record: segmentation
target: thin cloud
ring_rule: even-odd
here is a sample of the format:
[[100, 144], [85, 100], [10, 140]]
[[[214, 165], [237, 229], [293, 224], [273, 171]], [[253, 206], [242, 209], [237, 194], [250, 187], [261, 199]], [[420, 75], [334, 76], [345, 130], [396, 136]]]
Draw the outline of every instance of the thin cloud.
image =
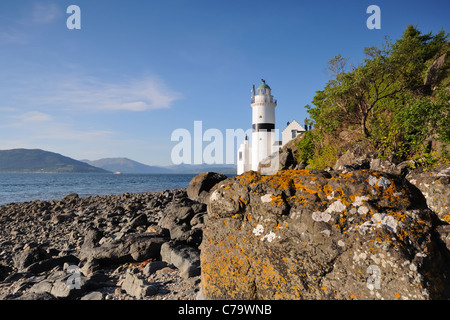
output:
[[30, 103], [38, 103], [42, 105], [55, 105], [88, 110], [93, 111], [106, 111], [110, 110], [123, 111], [140, 112], [149, 110], [164, 109], [170, 108], [174, 102], [182, 98], [181, 94], [170, 89], [159, 78], [151, 77], [119, 83], [108, 83], [93, 78], [85, 77], [86, 78], [68, 79], [61, 81], [55, 81], [55, 83], [47, 83], [44, 87], [40, 83], [39, 88], [30, 99]]
[[30, 111], [32, 112], [27, 112], [23, 114], [17, 116], [13, 116], [13, 118], [19, 119], [22, 123], [26, 123], [45, 122], [50, 121], [52, 120], [52, 116], [48, 114], [42, 112], [36, 111]]
[[53, 3], [41, 4], [43, 3], [36, 3], [33, 8], [33, 9], [31, 13], [31, 18], [34, 23], [43, 24], [48, 24], [53, 22], [62, 16], [62, 8]]

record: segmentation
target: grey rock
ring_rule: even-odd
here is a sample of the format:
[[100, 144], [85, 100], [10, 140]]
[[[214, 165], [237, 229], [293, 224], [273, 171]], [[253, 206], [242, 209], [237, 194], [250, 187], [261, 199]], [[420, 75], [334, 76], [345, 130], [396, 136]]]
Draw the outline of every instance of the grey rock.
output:
[[180, 270], [181, 276], [185, 278], [194, 277], [200, 275], [201, 271], [200, 266], [200, 252], [199, 250], [187, 245], [171, 242], [167, 242], [162, 245], [161, 250], [161, 256], [162, 260], [170, 264], [173, 264], [176, 268]]
[[142, 278], [137, 274], [131, 272], [127, 272], [124, 280], [121, 285], [122, 289], [126, 291], [130, 295], [139, 299], [156, 294], [158, 290], [157, 286], [150, 284]]

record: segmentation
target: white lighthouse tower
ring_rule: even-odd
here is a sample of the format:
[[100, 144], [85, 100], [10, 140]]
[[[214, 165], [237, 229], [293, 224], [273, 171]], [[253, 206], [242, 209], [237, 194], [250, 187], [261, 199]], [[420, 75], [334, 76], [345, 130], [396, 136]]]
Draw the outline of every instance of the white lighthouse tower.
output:
[[253, 87], [251, 108], [252, 106], [252, 161], [251, 170], [257, 171], [259, 163], [266, 158], [272, 153], [272, 148], [275, 142], [275, 107], [277, 106], [277, 102], [271, 94], [271, 88], [266, 83], [264, 79], [262, 79], [262, 83], [256, 90], [256, 95]]
[[275, 124], [275, 107], [277, 106], [277, 102], [271, 94], [271, 89], [266, 83], [264, 79], [262, 79], [262, 83], [255, 91], [255, 87], [253, 84], [251, 105], [252, 109], [252, 146], [250, 147], [247, 140], [241, 145], [238, 151], [237, 172], [238, 175], [250, 170], [257, 171], [260, 162], [272, 154], [276, 145]]

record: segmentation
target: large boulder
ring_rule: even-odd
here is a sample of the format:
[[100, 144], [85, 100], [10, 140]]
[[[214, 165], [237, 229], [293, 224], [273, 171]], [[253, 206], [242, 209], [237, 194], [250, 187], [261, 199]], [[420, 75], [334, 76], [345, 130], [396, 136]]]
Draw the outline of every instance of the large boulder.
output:
[[252, 171], [226, 180], [211, 194], [201, 250], [202, 293], [208, 299], [449, 299], [449, 284], [448, 251], [436, 232], [434, 213], [428, 209], [424, 198], [415, 187], [399, 176], [368, 170], [360, 170], [347, 173], [302, 170], [280, 171], [275, 175], [264, 176]]
[[187, 191], [188, 197], [192, 200], [202, 202], [204, 203], [208, 201], [209, 192], [216, 184], [223, 180], [227, 178], [227, 176], [223, 174], [219, 173], [211, 172], [207, 172], [198, 175], [193, 178], [190, 182]]

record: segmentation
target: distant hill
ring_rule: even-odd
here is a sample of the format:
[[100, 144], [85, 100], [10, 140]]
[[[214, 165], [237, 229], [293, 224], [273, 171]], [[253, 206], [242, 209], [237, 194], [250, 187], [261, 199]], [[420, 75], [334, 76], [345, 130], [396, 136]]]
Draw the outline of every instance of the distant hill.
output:
[[236, 166], [230, 165], [209, 165], [205, 164], [199, 165], [184, 165], [186, 164], [167, 166], [151, 166], [126, 158], [106, 158], [92, 161], [88, 160], [80, 160], [93, 166], [114, 172], [141, 174], [197, 174], [210, 171], [231, 175], [236, 174]]
[[101, 159], [92, 161], [88, 160], [80, 160], [90, 165], [110, 171], [115, 172], [127, 173], [132, 174], [145, 174], [168, 173], [172, 171], [163, 167], [146, 165], [130, 159], [126, 158], [105, 158]]
[[27, 173], [36, 172], [80, 172], [105, 173], [107, 171], [59, 154], [38, 149], [14, 149], [10, 150], [0, 150], [0, 172], [6, 173], [19, 172]]

